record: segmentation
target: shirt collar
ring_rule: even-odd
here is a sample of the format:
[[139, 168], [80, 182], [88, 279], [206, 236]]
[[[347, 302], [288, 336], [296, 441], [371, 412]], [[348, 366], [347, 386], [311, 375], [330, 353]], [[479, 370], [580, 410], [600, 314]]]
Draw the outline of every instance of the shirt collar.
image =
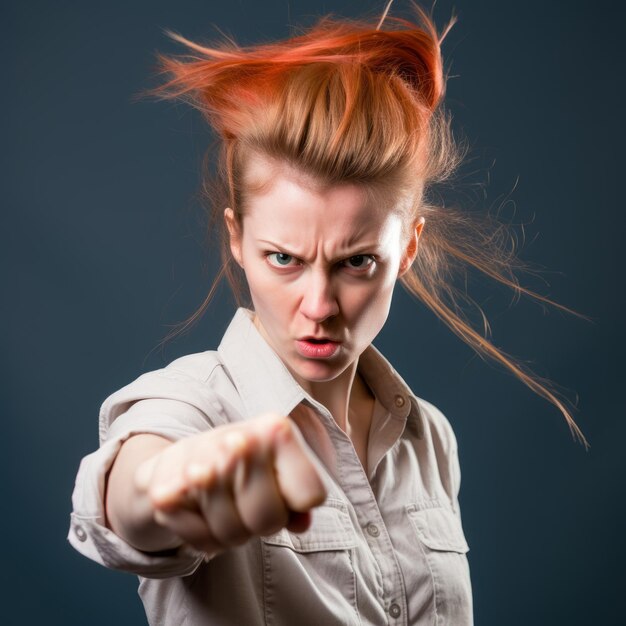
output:
[[[266, 341], [253, 323], [253, 311], [239, 306], [218, 347], [218, 352], [240, 395], [247, 414], [251, 417], [270, 411], [277, 411], [284, 415], [289, 415], [301, 401], [306, 400], [315, 406], [320, 406], [298, 383], [276, 353]], [[360, 356], [358, 369], [368, 385], [379, 401], [394, 417], [410, 423], [415, 427], [417, 438], [423, 438], [423, 417], [416, 397], [402, 378], [374, 345], [370, 344]]]

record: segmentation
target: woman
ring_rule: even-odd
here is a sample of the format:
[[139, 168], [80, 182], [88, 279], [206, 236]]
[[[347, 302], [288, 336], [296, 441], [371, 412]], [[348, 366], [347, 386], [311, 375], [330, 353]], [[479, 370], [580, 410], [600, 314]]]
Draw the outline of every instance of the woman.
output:
[[223, 229], [223, 270], [239, 299], [240, 278], [249, 291], [251, 307], [240, 306], [217, 349], [188, 355], [145, 375], [107, 397], [100, 412], [100, 449], [82, 459], [76, 483], [69, 540], [76, 549], [105, 566], [137, 573], [140, 593], [150, 624], [472, 624], [472, 589], [459, 503], [460, 471], [456, 438], [448, 420], [434, 405], [415, 395], [372, 342], [386, 321], [397, 279], [480, 353], [495, 359], [560, 408], [573, 429], [580, 433], [558, 396], [472, 328], [461, 314], [448, 278], [461, 260], [519, 291], [549, 301], [519, 286], [511, 270], [520, 265], [505, 249], [500, 228], [472, 222], [465, 214], [427, 202], [427, 189], [450, 175], [461, 158], [441, 105], [445, 86], [440, 49], [442, 39], [429, 16], [415, 6], [419, 23], [387, 18], [396, 28], [382, 29], [389, 4], [378, 24], [324, 19], [300, 37], [243, 50], [230, 42], [211, 49], [172, 35], [195, 52], [186, 60], [160, 58], [171, 79], [152, 93], [186, 99], [203, 112], [221, 139], [220, 175], [225, 201], [208, 185], [217, 225]]

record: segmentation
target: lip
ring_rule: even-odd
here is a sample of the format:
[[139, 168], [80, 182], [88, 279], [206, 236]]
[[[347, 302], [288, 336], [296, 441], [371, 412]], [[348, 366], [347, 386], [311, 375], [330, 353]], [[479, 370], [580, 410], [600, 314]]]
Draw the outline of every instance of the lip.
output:
[[328, 340], [324, 343], [315, 343], [306, 339], [296, 340], [296, 346], [299, 353], [304, 357], [311, 358], [323, 359], [332, 357], [338, 350], [341, 344], [342, 343]]
[[302, 341], [309, 341], [313, 340], [320, 341], [329, 341], [335, 343], [341, 343], [341, 341], [325, 336], [304, 336], [300, 338], [297, 340]]

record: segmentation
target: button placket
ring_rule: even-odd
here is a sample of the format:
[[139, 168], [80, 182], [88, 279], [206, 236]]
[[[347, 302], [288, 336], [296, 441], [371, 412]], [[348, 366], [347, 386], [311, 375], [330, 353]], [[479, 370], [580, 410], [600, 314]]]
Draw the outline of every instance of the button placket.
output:
[[[354, 509], [361, 524], [361, 528], [382, 579], [382, 585], [380, 591], [381, 609], [399, 625], [406, 626], [406, 605], [402, 600], [405, 590], [403, 576], [381, 513], [369, 480], [362, 481], [350, 480], [351, 476], [360, 474], [367, 479], [365, 472], [352, 446], [350, 453], [340, 456], [343, 471], [339, 472], [341, 486], [345, 491], [351, 493], [353, 499], [361, 504]], [[406, 404], [405, 398], [398, 393], [402, 405]], [[393, 598], [397, 599], [391, 605], [387, 604]], [[342, 436], [341, 444], [345, 443]], [[395, 608], [391, 609], [394, 604]]]

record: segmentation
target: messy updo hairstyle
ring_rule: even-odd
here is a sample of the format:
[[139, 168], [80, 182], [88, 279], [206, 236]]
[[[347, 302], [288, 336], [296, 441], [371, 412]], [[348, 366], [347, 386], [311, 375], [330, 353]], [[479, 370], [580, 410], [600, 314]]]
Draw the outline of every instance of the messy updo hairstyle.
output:
[[[378, 23], [325, 16], [304, 32], [276, 42], [240, 48], [230, 37], [210, 46], [191, 41], [169, 30], [166, 34], [189, 49], [188, 55], [158, 56], [157, 76], [168, 78], [143, 94], [161, 99], [182, 99], [200, 111], [215, 133], [216, 141], [205, 155], [201, 196], [210, 213], [207, 234], [219, 242], [222, 265], [201, 307], [164, 339], [168, 339], [189, 328], [206, 310], [222, 277], [226, 277], [239, 307], [249, 305], [244, 273], [232, 257], [222, 211], [230, 206], [241, 228], [251, 194], [270, 181], [250, 179], [246, 171], [251, 159], [260, 157], [277, 168], [288, 168], [321, 189], [338, 183], [357, 183], [381, 208], [403, 212], [405, 245], [420, 217], [426, 217], [414, 265], [399, 279], [403, 287], [439, 317], [457, 335], [483, 358], [488, 357], [506, 368], [531, 389], [557, 407], [565, 417], [571, 432], [589, 446], [565, 405], [569, 402], [548, 380], [537, 375], [488, 340], [492, 330], [482, 309], [462, 290], [455, 286], [455, 277], [465, 276], [471, 267], [513, 290], [517, 297], [523, 294], [578, 316], [585, 317], [521, 285], [515, 273], [528, 267], [511, 250], [512, 237], [507, 225], [488, 215], [480, 216], [430, 200], [430, 187], [450, 178], [464, 158], [466, 149], [454, 140], [449, 117], [443, 106], [446, 78], [439, 46], [457, 18], [453, 17], [440, 35], [431, 16], [413, 2], [415, 21], [388, 16], [390, 1]], [[482, 333], [475, 329], [461, 303], [476, 305], [482, 317]], [[212, 173], [208, 160], [213, 152], [217, 167]]]

